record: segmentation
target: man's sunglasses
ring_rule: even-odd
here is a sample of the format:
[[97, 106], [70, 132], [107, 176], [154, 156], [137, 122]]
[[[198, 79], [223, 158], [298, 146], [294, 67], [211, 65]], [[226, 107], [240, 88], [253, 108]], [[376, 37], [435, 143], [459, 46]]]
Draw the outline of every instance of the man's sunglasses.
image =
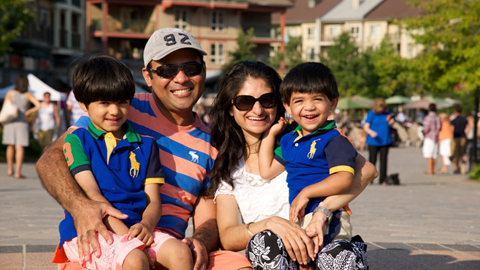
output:
[[258, 99], [248, 95], [240, 95], [234, 98], [231, 102], [238, 110], [242, 111], [246, 111], [251, 110], [257, 101], [260, 102], [261, 106], [264, 108], [272, 108], [276, 106], [275, 93], [271, 92], [273, 93], [269, 93], [261, 95]]
[[167, 79], [171, 79], [175, 77], [181, 69], [183, 71], [186, 76], [190, 77], [199, 75], [203, 71], [204, 65], [200, 63], [196, 62], [188, 62], [181, 65], [174, 65], [168, 64], [159, 66], [156, 70], [151, 68], [150, 67], [150, 71], [156, 73], [159, 77]]

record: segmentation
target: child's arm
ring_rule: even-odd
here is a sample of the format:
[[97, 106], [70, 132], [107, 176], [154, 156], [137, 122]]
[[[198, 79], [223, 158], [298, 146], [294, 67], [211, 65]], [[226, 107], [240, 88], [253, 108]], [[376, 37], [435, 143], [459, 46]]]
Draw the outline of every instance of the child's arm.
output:
[[132, 225], [128, 233], [129, 239], [133, 239], [135, 237], [145, 243], [146, 246], [150, 246], [153, 242], [153, 231], [157, 225], [160, 219], [162, 212], [161, 202], [159, 190], [160, 185], [158, 184], [154, 183], [145, 185], [145, 191], [147, 199], [147, 205], [143, 213], [142, 222]]
[[310, 199], [329, 196], [339, 194], [346, 192], [350, 188], [353, 183], [354, 175], [350, 172], [342, 171], [331, 175], [323, 180], [319, 182], [306, 187], [299, 193], [293, 201], [290, 208], [290, 220], [295, 222], [298, 217], [300, 221], [305, 214], [305, 209]]
[[[110, 202], [102, 195], [92, 171], [88, 170], [85, 170], [75, 174], [74, 178], [85, 193], [89, 199], [96, 201], [103, 202], [110, 204]], [[120, 220], [114, 217], [110, 216], [105, 216], [103, 220], [108, 229], [116, 234], [120, 235], [124, 235], [128, 233], [128, 227]]]
[[270, 180], [277, 176], [285, 170], [284, 166], [276, 160], [274, 158], [274, 152], [275, 138], [284, 128], [286, 124], [284, 119], [280, 118], [277, 124], [275, 124], [268, 130], [263, 134], [263, 139], [262, 139], [259, 151], [259, 163], [260, 175], [263, 179]]

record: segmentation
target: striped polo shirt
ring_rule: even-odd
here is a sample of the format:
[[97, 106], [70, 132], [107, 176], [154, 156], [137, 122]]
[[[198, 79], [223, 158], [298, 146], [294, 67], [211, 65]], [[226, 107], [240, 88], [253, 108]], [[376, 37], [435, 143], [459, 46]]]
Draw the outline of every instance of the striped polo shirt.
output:
[[[209, 182], [208, 175], [212, 169], [218, 151], [210, 143], [210, 131], [203, 123], [197, 114], [195, 118], [195, 122], [188, 126], [177, 126], [164, 117], [157, 107], [152, 94], [139, 93], [135, 95], [132, 101], [127, 121], [137, 133], [155, 138], [159, 147], [160, 159], [165, 179], [165, 184], [160, 189], [162, 204], [162, 216], [157, 227], [162, 231], [167, 232], [180, 239], [185, 237], [185, 232], [188, 225], [188, 220], [192, 215], [196, 202], [201, 190], [208, 186]], [[88, 116], [82, 116], [74, 126], [81, 127], [87, 127], [90, 120]]]

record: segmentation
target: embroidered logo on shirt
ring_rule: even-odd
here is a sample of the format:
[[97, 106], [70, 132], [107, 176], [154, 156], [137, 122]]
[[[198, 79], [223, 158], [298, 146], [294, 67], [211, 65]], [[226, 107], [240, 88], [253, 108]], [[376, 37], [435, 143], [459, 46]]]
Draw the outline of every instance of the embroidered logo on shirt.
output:
[[140, 148], [138, 146], [137, 148], [130, 152], [129, 157], [131, 164], [130, 173], [131, 177], [135, 178], [136, 177], [138, 176], [140, 165], [140, 163], [138, 163], [135, 157], [136, 157], [136, 154], [132, 153], [136, 150]]
[[308, 154], [307, 155], [308, 158], [311, 159], [313, 158], [316, 152], [316, 141], [322, 140], [320, 139], [316, 139], [318, 140], [314, 140], [311, 145], [310, 148], [310, 150]]
[[192, 160], [191, 158], [191, 162], [198, 163], [199, 157], [196, 153], [196, 151], [189, 151], [189, 155], [190, 153]]

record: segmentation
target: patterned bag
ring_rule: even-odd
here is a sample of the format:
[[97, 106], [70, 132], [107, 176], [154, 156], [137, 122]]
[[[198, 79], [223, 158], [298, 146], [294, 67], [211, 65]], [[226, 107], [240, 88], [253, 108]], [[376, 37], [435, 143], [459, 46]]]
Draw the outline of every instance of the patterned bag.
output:
[[12, 121], [16, 119], [18, 115], [18, 109], [15, 105], [11, 100], [8, 100], [4, 102], [2, 109], [0, 112], [0, 122], [1, 124], [5, 124]]

